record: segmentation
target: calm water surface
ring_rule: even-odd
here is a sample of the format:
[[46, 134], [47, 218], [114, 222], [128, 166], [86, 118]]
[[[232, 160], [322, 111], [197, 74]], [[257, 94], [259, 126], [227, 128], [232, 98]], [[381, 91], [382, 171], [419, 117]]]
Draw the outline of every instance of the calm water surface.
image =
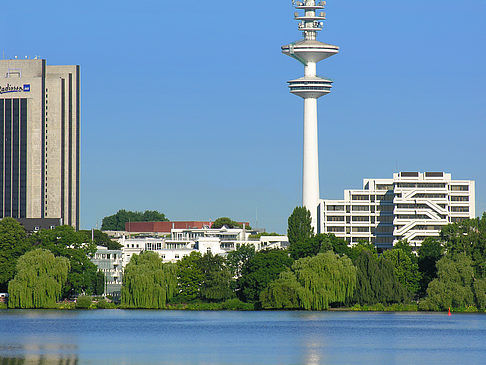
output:
[[0, 364], [229, 364], [486, 364], [486, 315], [457, 315], [412, 313], [296, 312], [218, 312], [105, 310], [87, 311], [0, 310]]

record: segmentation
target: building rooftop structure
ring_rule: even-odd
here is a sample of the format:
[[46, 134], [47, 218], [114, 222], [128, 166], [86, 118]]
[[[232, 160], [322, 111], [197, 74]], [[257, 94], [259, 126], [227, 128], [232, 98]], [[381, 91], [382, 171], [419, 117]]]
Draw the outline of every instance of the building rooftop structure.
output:
[[[213, 221], [158, 221], [156, 222], [129, 222], [125, 223], [125, 231], [129, 233], [152, 233], [167, 234], [171, 233], [171, 229], [196, 229], [211, 228]], [[249, 222], [237, 222], [240, 224], [249, 227]]]

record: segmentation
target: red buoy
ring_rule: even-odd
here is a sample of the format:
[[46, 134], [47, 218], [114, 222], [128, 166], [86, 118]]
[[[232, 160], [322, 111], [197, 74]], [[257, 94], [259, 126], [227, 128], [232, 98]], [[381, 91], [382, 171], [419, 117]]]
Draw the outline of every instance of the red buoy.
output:
[[449, 306], [448, 315], [449, 316], [451, 316], [451, 311]]

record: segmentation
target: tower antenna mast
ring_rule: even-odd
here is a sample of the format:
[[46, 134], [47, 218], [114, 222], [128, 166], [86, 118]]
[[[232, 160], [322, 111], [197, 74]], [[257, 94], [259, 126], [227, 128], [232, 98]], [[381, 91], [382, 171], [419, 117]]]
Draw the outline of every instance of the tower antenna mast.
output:
[[316, 71], [317, 63], [329, 57], [338, 53], [340, 47], [320, 42], [316, 40], [317, 32], [322, 30], [326, 14], [321, 11], [326, 5], [326, 1], [306, 0], [298, 1], [292, 0], [293, 7], [302, 12], [294, 12], [294, 19], [299, 21], [298, 29], [303, 32], [303, 39], [281, 47], [283, 53], [301, 62], [304, 66], [304, 77], [288, 81], [290, 92], [304, 99], [304, 127], [302, 205], [310, 211], [312, 220], [312, 225], [316, 233], [320, 233], [319, 214], [318, 210], [319, 200], [318, 138], [317, 117], [317, 99], [330, 93], [333, 81], [327, 78], [317, 76]]

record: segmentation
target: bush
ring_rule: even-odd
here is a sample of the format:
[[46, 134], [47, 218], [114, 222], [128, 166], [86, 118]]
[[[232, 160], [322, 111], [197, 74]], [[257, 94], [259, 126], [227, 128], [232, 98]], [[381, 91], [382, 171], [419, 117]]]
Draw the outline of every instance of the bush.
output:
[[7, 309], [7, 304], [3, 302], [0, 302], [0, 309]]
[[243, 302], [236, 298], [232, 299], [229, 299], [222, 303], [221, 305], [221, 309], [226, 310], [241, 310], [239, 311], [248, 310], [254, 310], [254, 305], [251, 303], [247, 303]]
[[76, 301], [76, 306], [75, 304], [76, 309], [90, 309], [90, 307], [92, 304], [92, 297], [88, 296], [79, 296]]
[[106, 301], [107, 300], [101, 299], [103, 300], [99, 300], [96, 304], [96, 308], [99, 309], [116, 309], [117, 307], [114, 303]]

